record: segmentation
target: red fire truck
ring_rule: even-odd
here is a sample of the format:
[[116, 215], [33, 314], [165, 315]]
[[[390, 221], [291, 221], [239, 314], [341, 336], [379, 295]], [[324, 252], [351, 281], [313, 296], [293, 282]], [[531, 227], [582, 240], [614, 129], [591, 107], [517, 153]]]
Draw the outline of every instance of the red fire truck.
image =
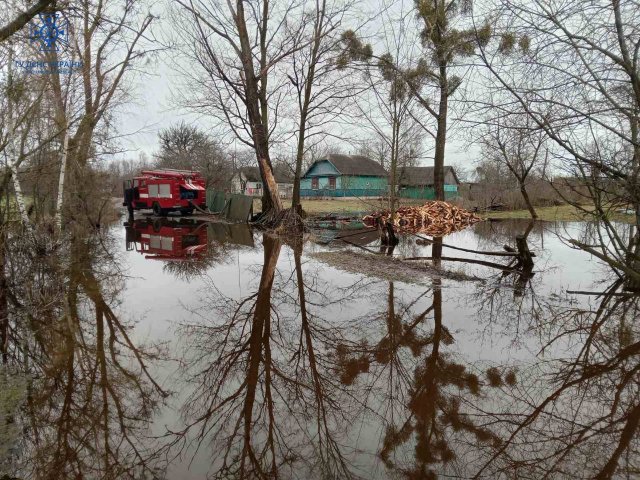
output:
[[123, 185], [124, 197], [123, 206], [127, 207], [131, 216], [134, 210], [147, 209], [152, 209], [155, 215], [164, 216], [173, 211], [179, 211], [184, 215], [190, 215], [196, 206], [206, 209], [206, 199], [205, 182], [199, 172], [183, 170], [161, 169], [163, 170], [143, 170], [140, 175], [130, 180], [126, 180]]

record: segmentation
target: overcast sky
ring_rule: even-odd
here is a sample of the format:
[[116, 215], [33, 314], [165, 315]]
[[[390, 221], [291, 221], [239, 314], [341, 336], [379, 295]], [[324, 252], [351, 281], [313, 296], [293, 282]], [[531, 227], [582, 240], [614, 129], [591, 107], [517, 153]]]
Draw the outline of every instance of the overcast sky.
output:
[[[172, 93], [183, 86], [181, 75], [175, 68], [177, 51], [167, 50], [159, 55], [155, 61], [144, 66], [145, 76], [137, 79], [131, 102], [121, 108], [119, 129], [121, 134], [125, 135], [121, 140], [122, 147], [127, 150], [114, 158], [137, 158], [142, 152], [151, 155], [157, 150], [157, 135], [160, 130], [182, 120], [213, 132], [214, 125], [210, 119], [184, 109], [174, 102]], [[380, 12], [383, 2], [368, 0], [358, 4], [360, 14], [356, 22], [367, 16], [380, 15], [368, 22], [365, 28], [370, 40], [380, 45], [385, 42], [384, 37], [390, 34], [389, 19], [394, 13], [386, 15]], [[466, 142], [450, 133], [450, 140], [447, 145], [446, 164], [465, 164], [470, 166], [477, 156], [477, 152], [467, 152]], [[172, 0], [164, 0], [153, 5], [152, 12], [159, 17], [155, 27], [158, 38], [167, 38], [178, 25], [172, 21], [168, 6]], [[399, 0], [393, 3], [392, 8], [408, 10], [413, 6], [413, 1]], [[365, 129], [354, 126], [352, 135], [364, 139], [372, 134]], [[339, 147], [346, 152], [351, 151], [355, 153], [357, 146], [342, 142]], [[425, 134], [425, 145], [429, 155], [433, 145], [433, 140]], [[224, 144], [232, 144], [233, 140], [228, 135], [223, 138], [217, 138]], [[432, 164], [432, 159], [424, 159], [422, 163], [427, 166]]]

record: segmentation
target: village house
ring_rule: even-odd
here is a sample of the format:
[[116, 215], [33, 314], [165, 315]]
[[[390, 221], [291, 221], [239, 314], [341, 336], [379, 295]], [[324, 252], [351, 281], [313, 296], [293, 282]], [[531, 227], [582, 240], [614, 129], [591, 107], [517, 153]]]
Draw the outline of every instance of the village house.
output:
[[388, 188], [388, 174], [379, 163], [365, 156], [357, 155], [330, 154], [325, 157], [314, 162], [301, 178], [300, 189], [302, 197], [377, 197], [386, 195]]
[[[399, 196], [405, 198], [424, 199], [431, 200], [435, 199], [434, 176], [434, 167], [430, 166], [428, 167], [402, 167], [399, 171], [397, 183]], [[445, 165], [444, 170], [445, 175], [444, 180], [445, 199], [448, 200], [458, 197], [458, 187], [460, 183], [453, 167]]]
[[[234, 192], [240, 193], [251, 196], [260, 197], [263, 193], [263, 186], [260, 172], [258, 167], [242, 167], [234, 176], [232, 182]], [[274, 168], [274, 175], [280, 196], [284, 198], [291, 198], [293, 191], [293, 175], [289, 168], [285, 165], [276, 165]]]

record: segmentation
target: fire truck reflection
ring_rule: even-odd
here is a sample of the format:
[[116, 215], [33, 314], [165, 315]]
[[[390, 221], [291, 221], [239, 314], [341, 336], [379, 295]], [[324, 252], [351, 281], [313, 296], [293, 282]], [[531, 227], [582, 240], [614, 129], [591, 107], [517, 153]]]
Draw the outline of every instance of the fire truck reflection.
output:
[[144, 255], [146, 259], [152, 259], [170, 261], [189, 261], [201, 259], [206, 252], [208, 243], [207, 227], [206, 223], [191, 219], [179, 218], [174, 219], [164, 218], [143, 218], [125, 222], [126, 234], [126, 247], [127, 251], [135, 250]]

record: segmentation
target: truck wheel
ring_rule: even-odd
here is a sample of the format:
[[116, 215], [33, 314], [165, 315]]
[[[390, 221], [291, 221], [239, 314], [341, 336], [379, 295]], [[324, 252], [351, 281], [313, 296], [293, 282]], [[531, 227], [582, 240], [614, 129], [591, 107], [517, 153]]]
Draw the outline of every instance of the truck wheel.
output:
[[154, 202], [152, 207], [154, 215], [159, 216], [166, 216], [167, 213], [165, 209], [161, 208], [158, 202]]

